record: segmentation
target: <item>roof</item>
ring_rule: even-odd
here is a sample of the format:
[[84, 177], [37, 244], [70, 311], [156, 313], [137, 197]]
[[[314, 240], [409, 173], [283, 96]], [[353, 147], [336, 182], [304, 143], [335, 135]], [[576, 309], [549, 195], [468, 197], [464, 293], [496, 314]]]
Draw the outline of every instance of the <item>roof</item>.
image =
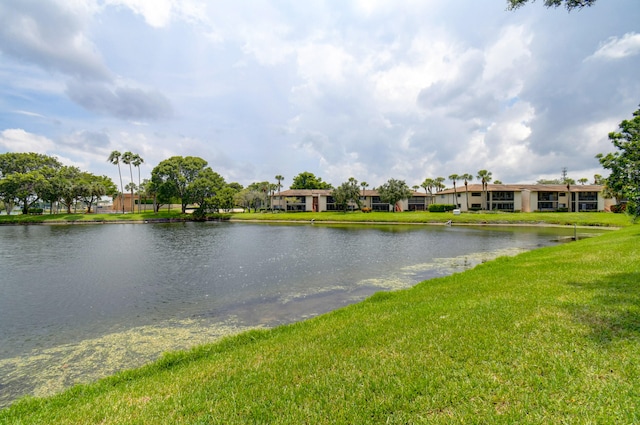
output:
[[[570, 190], [572, 192], [601, 192], [605, 187], [601, 185], [570, 185], [569, 189], [567, 189], [567, 185], [561, 184], [487, 184], [487, 191], [492, 192], [498, 192], [502, 191], [515, 192], [529, 191], [536, 192], [566, 192]], [[466, 187], [466, 191], [473, 192], [483, 192], [482, 184], [470, 184]], [[450, 194], [454, 193], [454, 189], [450, 188], [437, 193], [440, 194]], [[456, 192], [465, 192], [465, 185], [458, 185], [456, 188]]]
[[[291, 197], [304, 196], [330, 196], [333, 189], [290, 189], [274, 193], [273, 196]], [[364, 196], [368, 197], [379, 196], [378, 190], [364, 190]], [[430, 196], [423, 192], [418, 192], [412, 191], [414, 197], [425, 197]], [[363, 192], [361, 189], [360, 191], [361, 195]]]

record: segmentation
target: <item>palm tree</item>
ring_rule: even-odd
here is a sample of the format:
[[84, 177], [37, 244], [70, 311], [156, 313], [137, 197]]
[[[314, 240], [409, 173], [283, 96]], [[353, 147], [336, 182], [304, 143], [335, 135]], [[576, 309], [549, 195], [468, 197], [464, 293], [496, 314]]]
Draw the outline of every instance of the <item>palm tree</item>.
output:
[[487, 198], [487, 194], [488, 184], [492, 179], [492, 173], [489, 171], [482, 169], [484, 170], [479, 170], [477, 174], [477, 179], [481, 181], [482, 185], [484, 198], [485, 202], [483, 205], [483, 209], [486, 209], [486, 206], [488, 202]]
[[468, 210], [469, 208], [468, 187], [468, 182], [472, 180], [473, 178], [474, 177], [470, 174], [466, 173], [460, 176], [460, 178], [464, 180], [465, 189], [466, 201], [466, 206]]
[[579, 181], [578, 182], [582, 185], [584, 185], [589, 181], [588, 178], [581, 178], [577, 180]]
[[281, 183], [284, 179], [285, 178], [281, 175], [276, 175], [275, 178], [277, 181], [277, 185], [276, 185], [278, 190], [279, 206], [281, 210], [282, 208], [282, 201], [280, 195], [280, 191], [282, 187], [282, 185]]
[[362, 188], [362, 196], [365, 197], [365, 188], [369, 186], [370, 185], [366, 182], [364, 181], [360, 183], [360, 185]]
[[121, 173], [120, 164], [120, 159], [122, 155], [119, 151], [115, 150], [113, 151], [112, 151], [108, 158], [108, 162], [112, 164], [117, 165], [119, 174], [121, 191], [120, 192], [122, 208], [123, 215], [124, 213], [124, 201], [123, 196], [124, 190]]
[[454, 196], [454, 202], [457, 208], [459, 204], [458, 205], [457, 198], [456, 185], [456, 181], [461, 179], [461, 177], [459, 175], [455, 174], [451, 174], [448, 178], [453, 182]]
[[[435, 180], [430, 178], [426, 178], [422, 183], [420, 186], [425, 190], [425, 194], [427, 195], [432, 195], [432, 191], [434, 186], [435, 186]], [[427, 201], [427, 205], [430, 205], [432, 200], [430, 196], [428, 196]]]
[[444, 182], [446, 178], [438, 176], [440, 177], [438, 177], [434, 179], [435, 183], [434, 185], [436, 189], [436, 192], [439, 192], [445, 188]]
[[134, 154], [132, 158], [132, 164], [136, 167], [138, 168], [138, 213], [140, 213], [140, 206], [141, 202], [140, 193], [142, 185], [141, 186], [140, 171], [140, 165], [144, 162], [143, 158], [138, 155], [139, 154]]
[[[122, 154], [122, 162], [125, 164], [129, 165], [130, 170], [131, 182], [132, 184], [133, 182], [133, 175], [132, 168], [133, 154], [128, 151]], [[134, 212], [134, 203], [133, 190], [133, 186], [128, 186], [131, 187], [131, 212]]]

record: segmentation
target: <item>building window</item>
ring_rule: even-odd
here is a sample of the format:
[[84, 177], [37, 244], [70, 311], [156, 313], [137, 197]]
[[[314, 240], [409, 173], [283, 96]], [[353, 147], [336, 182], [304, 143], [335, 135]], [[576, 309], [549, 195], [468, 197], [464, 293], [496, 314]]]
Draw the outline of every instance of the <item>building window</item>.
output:
[[473, 197], [479, 197], [483, 194], [480, 192], [472, 192], [471, 195]]

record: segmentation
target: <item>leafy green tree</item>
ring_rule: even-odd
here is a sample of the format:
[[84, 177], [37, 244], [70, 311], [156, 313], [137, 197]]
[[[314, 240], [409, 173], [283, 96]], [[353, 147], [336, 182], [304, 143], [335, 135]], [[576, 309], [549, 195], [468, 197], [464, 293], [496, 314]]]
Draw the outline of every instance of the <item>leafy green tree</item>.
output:
[[107, 195], [111, 195], [117, 192], [117, 188], [111, 179], [106, 176], [98, 176], [84, 171], [79, 177], [79, 188], [78, 192], [80, 200], [84, 202], [87, 207], [87, 212], [91, 213], [93, 205], [103, 196]]
[[22, 204], [22, 212], [26, 214], [31, 206], [41, 198], [39, 194], [45, 192], [50, 180], [57, 169], [61, 168], [61, 164], [56, 158], [42, 154], [32, 153], [6, 153], [0, 155], [0, 197], [4, 203], [8, 213], [10, 213], [16, 203]]
[[622, 194], [627, 200], [627, 212], [637, 219], [640, 215], [640, 108], [634, 112], [632, 120], [624, 120], [619, 124], [619, 128], [617, 132], [610, 132], [608, 136], [617, 151], [605, 155], [601, 153], [596, 156], [604, 168], [612, 171], [606, 181], [606, 185], [612, 192]]
[[28, 214], [29, 210], [40, 198], [39, 194], [44, 192], [49, 183], [40, 171], [35, 170], [25, 173], [14, 173], [2, 179], [1, 184], [0, 193], [3, 193], [6, 203], [7, 200], [16, 201], [22, 205], [22, 214]]
[[237, 192], [234, 188], [227, 185], [218, 191], [213, 199], [213, 203], [217, 209], [228, 210], [234, 208], [235, 204], [235, 196]]
[[62, 165], [56, 158], [42, 154], [34, 153], [5, 153], [0, 155], [0, 178], [5, 177], [11, 174], [20, 173], [24, 174], [35, 171], [45, 168], [59, 169]]
[[346, 211], [350, 202], [355, 203], [359, 208], [361, 207], [360, 198], [360, 191], [358, 183], [355, 178], [351, 177], [347, 182], [342, 183], [339, 187], [332, 190], [331, 195], [341, 210]]
[[175, 156], [160, 162], [152, 171], [152, 181], [159, 200], [162, 202], [170, 202], [172, 198], [180, 199], [181, 205], [181, 210], [184, 214], [188, 204], [202, 202], [206, 199], [215, 195], [215, 190], [219, 188], [218, 183], [220, 180], [224, 183], [223, 179], [207, 166], [207, 162], [203, 158], [189, 156], [185, 157], [179, 156]]
[[293, 189], [333, 189], [332, 185], [323, 181], [321, 177], [316, 177], [313, 173], [307, 172], [302, 172], [293, 178], [293, 182], [290, 188]]
[[[576, 9], [580, 9], [591, 6], [597, 1], [595, 0], [544, 0], [544, 5], [549, 8], [552, 7], [558, 7], [563, 6], [569, 11]], [[519, 8], [523, 6], [531, 0], [507, 0], [508, 5], [507, 8], [509, 10], [514, 10]]]
[[120, 185], [120, 193], [122, 209], [122, 213], [124, 214], [124, 189], [121, 172], [120, 163], [122, 155], [119, 151], [115, 150], [110, 153], [107, 161], [117, 166], [119, 175]]
[[379, 187], [377, 191], [382, 202], [387, 203], [393, 206], [393, 210], [395, 213], [397, 202], [404, 199], [409, 199], [413, 194], [413, 193], [404, 180], [391, 179]]
[[188, 192], [190, 203], [196, 203], [203, 208], [210, 208], [215, 209], [219, 208], [216, 197], [221, 190], [226, 187], [226, 184], [223, 177], [214, 171], [209, 167], [205, 167], [202, 171], [189, 187]]
[[434, 179], [435, 184], [434, 187], [435, 187], [437, 192], [443, 191], [446, 186], [444, 184], [445, 178], [440, 176]]
[[487, 197], [487, 193], [488, 185], [491, 182], [492, 178], [492, 172], [485, 170], [487, 169], [482, 169], [477, 172], [477, 174], [476, 178], [481, 181], [483, 193], [483, 198], [485, 201], [483, 204], [483, 210], [486, 209], [487, 201], [488, 201]]
[[82, 189], [80, 180], [82, 173], [78, 167], [68, 166], [63, 166], [58, 173], [60, 185], [58, 189], [61, 203], [66, 206], [67, 213], [72, 213], [72, 208], [76, 201], [80, 198]]

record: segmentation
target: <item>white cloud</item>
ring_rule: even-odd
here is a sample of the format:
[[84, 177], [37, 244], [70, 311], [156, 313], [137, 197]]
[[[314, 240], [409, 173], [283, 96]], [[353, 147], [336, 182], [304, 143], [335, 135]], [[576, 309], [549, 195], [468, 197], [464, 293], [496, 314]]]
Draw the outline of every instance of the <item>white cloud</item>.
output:
[[6, 129], [0, 133], [0, 147], [9, 152], [31, 152], [43, 154], [47, 154], [55, 148], [55, 144], [53, 141], [46, 137], [30, 133], [22, 129]]
[[610, 37], [605, 43], [601, 44], [594, 54], [585, 59], [586, 60], [594, 59], [612, 60], [620, 59], [640, 54], [640, 34], [631, 31], [620, 38], [616, 37]]

